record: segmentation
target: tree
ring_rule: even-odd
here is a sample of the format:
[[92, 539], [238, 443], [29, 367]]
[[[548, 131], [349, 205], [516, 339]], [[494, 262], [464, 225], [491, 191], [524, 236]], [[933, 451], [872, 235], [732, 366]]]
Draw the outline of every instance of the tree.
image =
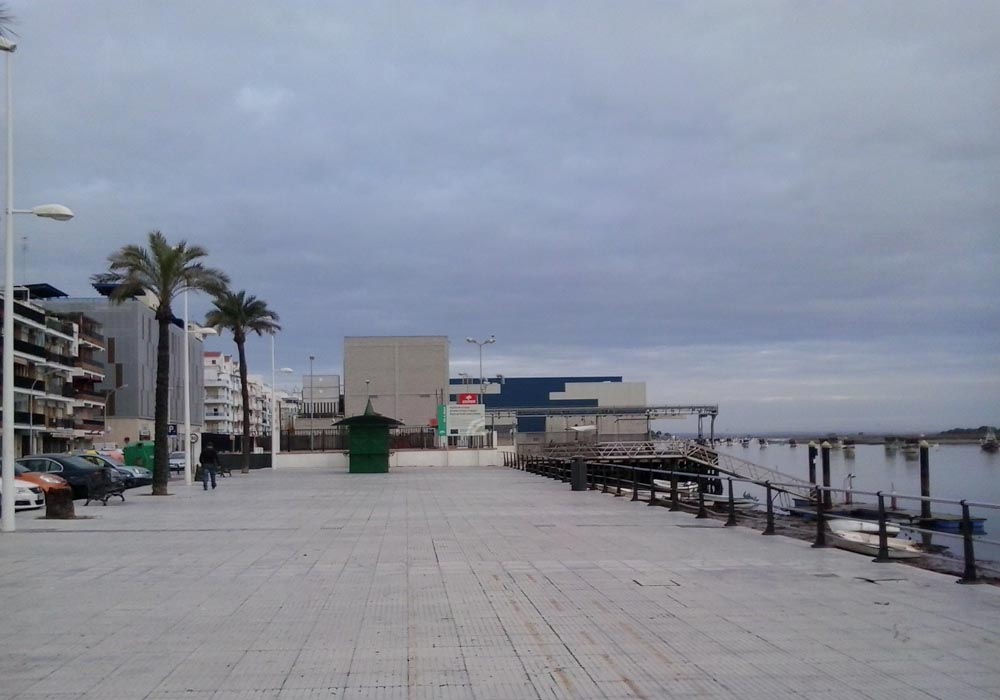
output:
[[154, 418], [154, 454], [153, 495], [166, 495], [169, 477], [168, 446], [167, 438], [170, 358], [169, 351], [169, 328], [174, 318], [170, 304], [181, 293], [188, 290], [202, 291], [215, 295], [225, 289], [229, 281], [228, 276], [222, 271], [204, 266], [199, 260], [207, 256], [207, 251], [199, 246], [189, 245], [183, 240], [172, 246], [159, 230], [148, 233], [148, 247], [137, 245], [126, 245], [108, 257], [109, 272], [93, 275], [92, 280], [99, 283], [119, 285], [110, 295], [111, 302], [120, 303], [137, 296], [149, 295], [158, 325]]
[[[248, 473], [250, 458], [250, 410], [245, 345], [248, 332], [255, 332], [259, 337], [266, 333], [272, 335], [281, 329], [278, 315], [267, 307], [266, 302], [248, 294], [244, 291], [234, 292], [228, 290], [217, 295], [213, 302], [215, 307], [206, 316], [206, 325], [219, 330], [225, 329], [231, 332], [238, 349], [242, 398], [243, 404], [242, 461], [241, 473]], [[275, 439], [272, 428], [272, 439]]]

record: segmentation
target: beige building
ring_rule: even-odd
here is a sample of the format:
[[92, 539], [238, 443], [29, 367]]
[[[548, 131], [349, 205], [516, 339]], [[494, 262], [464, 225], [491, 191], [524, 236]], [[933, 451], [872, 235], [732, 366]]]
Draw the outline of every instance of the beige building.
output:
[[379, 336], [373, 337], [346, 337], [344, 343], [344, 381], [345, 415], [349, 417], [363, 413], [369, 396], [376, 411], [401, 421], [410, 426], [428, 426], [436, 418], [438, 404], [447, 401], [449, 381], [449, 345], [447, 336]]

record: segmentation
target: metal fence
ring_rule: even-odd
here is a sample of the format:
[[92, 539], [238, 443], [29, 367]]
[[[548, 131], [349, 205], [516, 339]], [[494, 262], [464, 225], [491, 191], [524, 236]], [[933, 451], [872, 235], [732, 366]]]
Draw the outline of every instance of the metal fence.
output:
[[[627, 497], [634, 502], [666, 506], [672, 511], [687, 510], [696, 513], [696, 518], [725, 517], [725, 526], [764, 524], [763, 535], [786, 534], [802, 536], [811, 532], [815, 548], [837, 544], [828, 523], [839, 518], [866, 524], [873, 537], [870, 549], [874, 562], [895, 561], [913, 563], [944, 572], [960, 574], [959, 583], [980, 582], [984, 571], [993, 579], [1000, 577], [1000, 563], [993, 557], [977, 557], [977, 548], [1000, 553], [1000, 540], [986, 538], [983, 525], [990, 514], [1000, 523], [1000, 504], [831, 488], [817, 485], [810, 505], [796, 513], [774, 507], [777, 495], [801, 485], [727, 476], [707, 476], [646, 466], [587, 461], [583, 458], [547, 457], [531, 454], [503, 451], [503, 465], [564, 482], [578, 482], [573, 486]], [[943, 519], [955, 524], [952, 531], [928, 528], [926, 519], [900, 520], [897, 503], [904, 500], [922, 504], [935, 504], [943, 508], [957, 507], [962, 514]], [[875, 497], [871, 517], [843, 516], [825, 502], [834, 493], [842, 494], [846, 506], [858, 505], [857, 496]], [[903, 533], [920, 553], [913, 559], [894, 559], [890, 541], [890, 530]], [[735, 484], [752, 485], [763, 489], [764, 501], [734, 494]], [[713, 485], [723, 485], [725, 490], [722, 496], [712, 495]], [[783, 533], [777, 533], [776, 523], [781, 523]]]

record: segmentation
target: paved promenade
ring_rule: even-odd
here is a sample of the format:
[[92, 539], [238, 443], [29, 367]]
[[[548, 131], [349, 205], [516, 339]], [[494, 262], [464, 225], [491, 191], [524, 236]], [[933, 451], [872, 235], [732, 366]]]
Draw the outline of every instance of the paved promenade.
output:
[[593, 492], [571, 493], [567, 485], [500, 467], [475, 468], [403, 468], [382, 476], [304, 469], [268, 470], [223, 479], [215, 492], [174, 482], [172, 497], [156, 498], [131, 491], [127, 502], [77, 508], [92, 519], [52, 522], [19, 513], [17, 533], [0, 535], [0, 700], [58, 698], [199, 700], [356, 698], [516, 700], [522, 698], [713, 698], [739, 700], [974, 700], [1000, 697], [1000, 587], [957, 585], [955, 578], [898, 564], [873, 564], [867, 557], [719, 524]]

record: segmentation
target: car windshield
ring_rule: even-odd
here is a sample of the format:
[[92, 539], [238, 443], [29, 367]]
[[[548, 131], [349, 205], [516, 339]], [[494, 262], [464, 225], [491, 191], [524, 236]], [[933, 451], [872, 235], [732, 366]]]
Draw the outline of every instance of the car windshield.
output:
[[183, 452], [172, 452], [170, 455], [170, 459], [185, 459], [185, 453]]
[[125, 465], [118, 460], [106, 454], [102, 454], [98, 455], [103, 461], [111, 465], [117, 467], [121, 467]]
[[20, 476], [29, 473], [29, 470], [24, 466], [15, 462], [15, 475]]
[[96, 465], [82, 457], [70, 455], [60, 455], [57, 460], [63, 464], [78, 467], [89, 469], [93, 469]]

